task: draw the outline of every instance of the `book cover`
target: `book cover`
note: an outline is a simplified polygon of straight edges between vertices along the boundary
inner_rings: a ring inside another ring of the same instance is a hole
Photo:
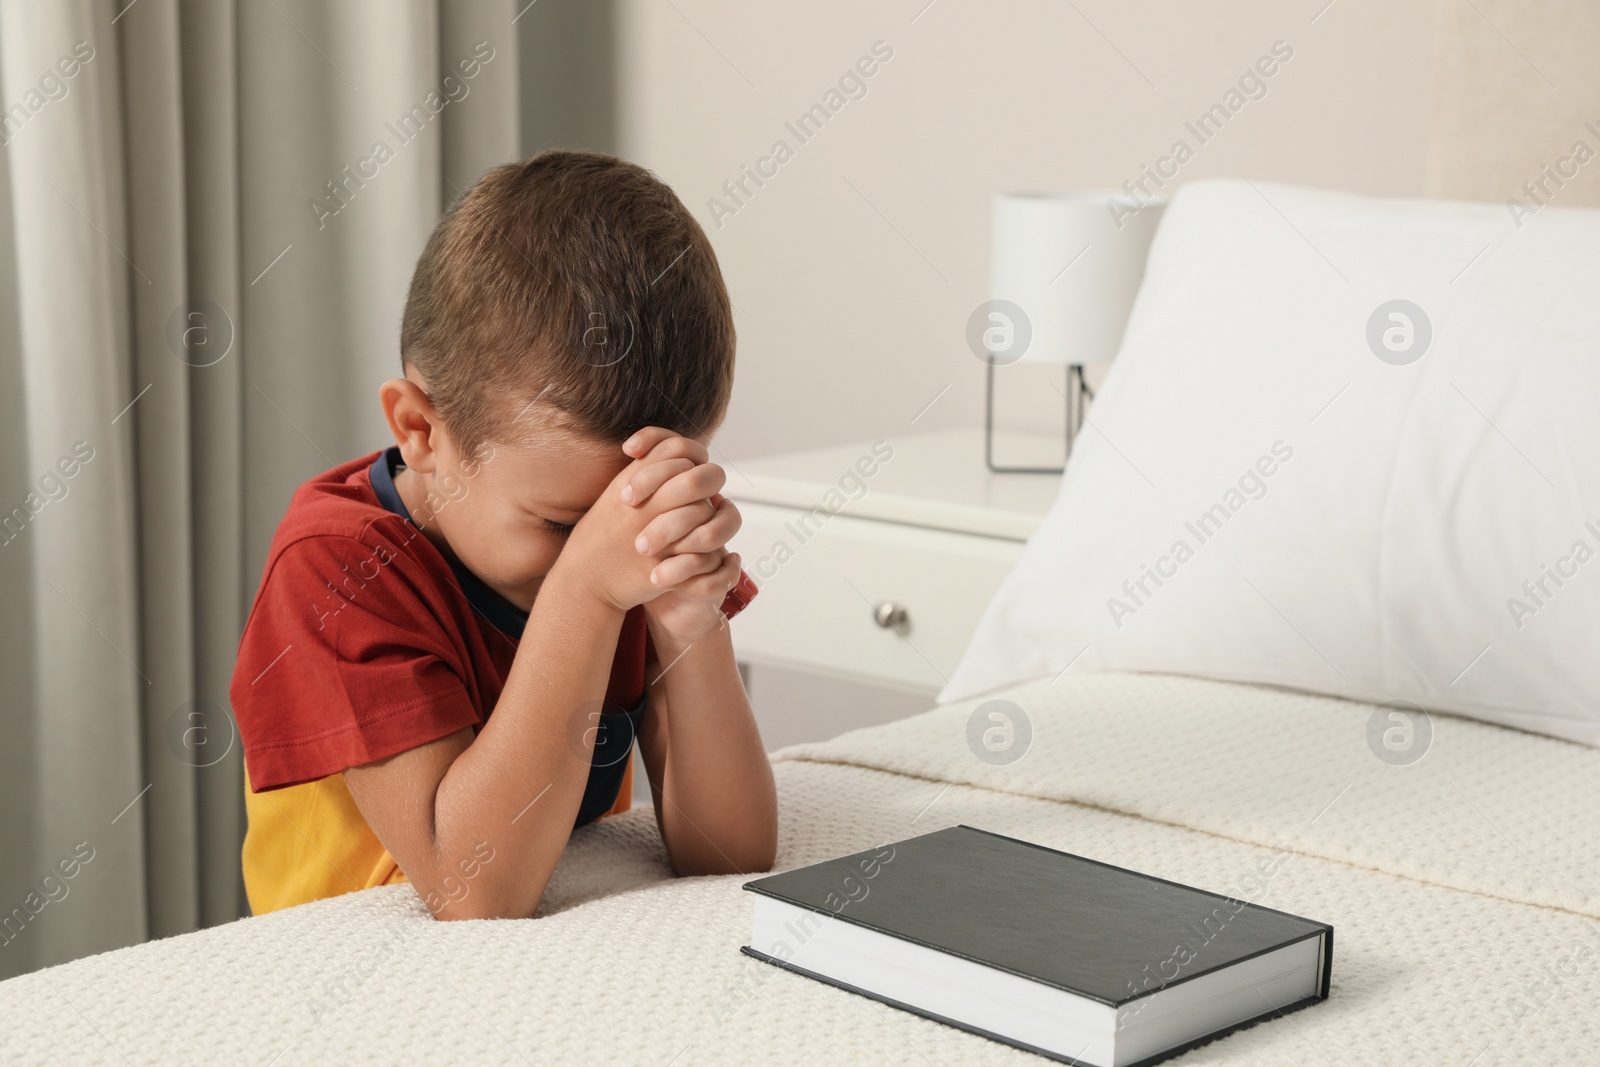
[[[1333,927],[1258,905],[970,827],[959,826],[746,883],[745,889],[813,912],[1005,972],[1115,1008],[1118,1028],[1136,1018],[1146,997],[1312,937],[1322,941],[1317,995],[1291,1005],[1272,1007],[1258,1015],[1143,1061],[1150,1063],[1241,1027],[1327,997],[1331,976]],[[1021,1043],[791,965],[781,939],[770,955],[745,948],[747,954],[1010,1044]],[[793,953],[802,949],[809,924],[791,924]],[[1024,1046],[1070,1063],[1071,1058]]]

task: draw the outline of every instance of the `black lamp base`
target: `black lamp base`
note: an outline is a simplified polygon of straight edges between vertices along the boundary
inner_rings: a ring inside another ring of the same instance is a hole
[[[1062,474],[1076,436],[1083,422],[1085,401],[1093,399],[1093,393],[1086,384],[1083,365],[1073,364],[1067,366],[1067,390],[1063,395],[1066,401],[1063,466],[1059,467],[1009,466],[997,465],[994,460],[994,385],[995,363],[991,360],[986,360],[985,445],[985,460],[988,470],[995,473],[1048,474]]]

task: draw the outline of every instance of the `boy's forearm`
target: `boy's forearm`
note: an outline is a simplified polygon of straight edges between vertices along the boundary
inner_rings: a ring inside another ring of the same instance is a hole
[[[737,669],[729,631],[726,626],[694,642],[680,641],[652,625],[652,639],[659,662],[651,687],[652,711],[664,709],[666,714],[646,721],[646,747],[663,753],[662,767],[652,769],[662,794],[657,797],[658,819],[674,870],[680,874],[748,873],[771,868],[776,847],[776,799],[772,773]]]
[[[448,872],[457,853],[471,842],[488,841],[498,860],[483,866],[462,899],[445,908],[440,917],[531,916],[570,836],[588,779],[598,719],[588,713],[600,711],[624,614],[591,594],[558,565],[547,578],[533,606],[511,670],[494,711],[476,739],[449,767],[433,800],[437,854]]]

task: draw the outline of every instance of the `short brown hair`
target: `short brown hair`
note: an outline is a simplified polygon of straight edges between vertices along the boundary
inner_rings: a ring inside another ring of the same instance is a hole
[[[657,425],[691,436],[709,432],[723,417],[731,390],[735,341],[730,302],[712,247],[700,226],[671,189],[642,167],[600,153],[553,150],[491,169],[447,210],[419,258],[410,287],[401,332],[402,366],[419,370],[438,412],[463,449],[471,451],[486,439],[510,439],[512,421],[533,402],[553,407],[584,432],[617,443],[644,426]]]

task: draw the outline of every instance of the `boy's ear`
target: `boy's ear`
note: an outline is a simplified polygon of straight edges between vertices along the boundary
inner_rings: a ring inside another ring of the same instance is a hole
[[[379,397],[390,430],[401,451],[406,467],[421,473],[431,473],[439,463],[439,452],[447,432],[423,387],[409,377],[388,379],[380,386]]]

